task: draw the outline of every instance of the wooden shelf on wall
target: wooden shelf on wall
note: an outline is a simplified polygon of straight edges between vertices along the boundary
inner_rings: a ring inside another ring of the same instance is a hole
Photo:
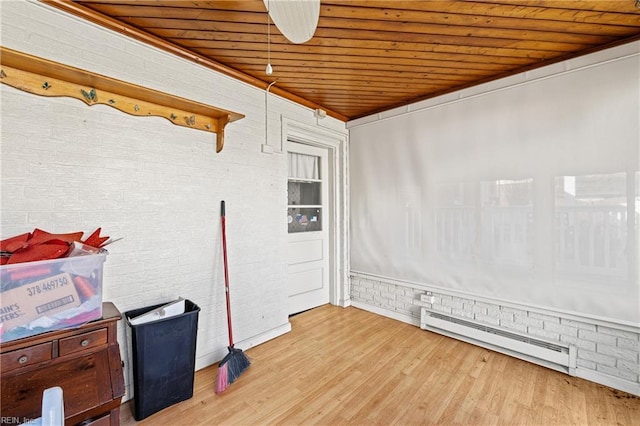
[[[241,119],[244,115],[115,79],[30,55],[0,46],[0,79],[2,83],[27,92],[43,96],[57,97],[64,96],[78,99],[90,106],[97,104],[107,105],[129,114],[137,116],[156,116],[165,118],[175,125],[216,133],[216,151],[220,152],[224,145],[224,135],[225,127],[228,123]]]

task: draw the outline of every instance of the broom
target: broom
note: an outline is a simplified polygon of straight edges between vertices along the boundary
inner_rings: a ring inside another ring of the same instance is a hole
[[[219,364],[215,393],[221,393],[231,384],[249,367],[250,362],[242,350],[234,347],[232,332],[232,327],[230,307],[229,285],[226,242],[225,211],[225,203],[223,199],[221,202],[221,220],[224,264],[225,290],[229,344],[228,348],[229,352],[222,360]]]

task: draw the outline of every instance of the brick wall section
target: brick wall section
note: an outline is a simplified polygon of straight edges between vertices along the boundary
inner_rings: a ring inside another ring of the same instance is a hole
[[[423,292],[414,289],[393,284],[370,279],[353,277],[352,275],[350,284],[351,288],[350,292],[351,300],[364,303],[418,319],[420,318],[420,307],[416,302]]]
[[[410,287],[357,276],[351,276],[351,300],[415,317],[420,315],[419,311],[421,307],[452,316],[527,335],[544,340],[577,347],[577,367],[595,371],[637,384],[640,383],[640,334],[633,332],[575,320],[477,300],[433,292],[436,301],[432,304],[421,300],[420,296],[425,294],[425,290],[418,290]],[[410,298],[412,303],[407,303]]]

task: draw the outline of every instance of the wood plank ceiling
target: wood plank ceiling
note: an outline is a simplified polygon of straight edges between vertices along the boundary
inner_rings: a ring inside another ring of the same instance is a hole
[[[47,3],[143,41],[165,49],[262,88],[277,79],[272,92],[312,108],[322,108],[332,116],[347,121],[545,65],[605,48],[640,39],[640,0],[540,0],[416,1],[322,0],[318,27],[313,39],[297,46],[284,38],[272,23],[270,27],[272,77],[265,74],[267,59],[267,15],[263,0],[172,1],[164,0],[82,0],[71,3],[64,0],[42,0]]]

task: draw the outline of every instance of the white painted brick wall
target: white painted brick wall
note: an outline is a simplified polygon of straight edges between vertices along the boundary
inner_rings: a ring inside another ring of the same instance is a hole
[[[590,341],[571,336],[561,335],[560,338],[560,342],[563,343],[576,346],[577,348],[584,349],[595,352],[596,348],[595,342]]]
[[[88,107],[76,99],[38,97],[1,84],[1,236],[5,237],[40,228],[53,232],[92,231],[100,225],[106,235],[125,238],[111,246],[104,268],[103,299],[114,302],[121,312],[185,297],[200,305],[196,368],[201,368],[219,360],[226,352],[227,339],[219,203],[226,199],[229,270],[235,342],[250,341],[259,336],[287,325],[286,204],[287,155],[261,153],[265,130],[264,91],[121,36],[34,1],[2,1],[0,7],[2,46],[247,115],[244,119],[227,125],[225,149],[216,155],[214,134],[172,125],[167,120],[155,117],[134,117],[103,105]],[[281,146],[281,116],[315,127],[313,111],[273,95],[269,99],[269,145]],[[131,379],[131,367],[126,349],[128,345],[125,322],[119,322],[119,338],[125,364],[127,388]],[[320,124],[345,133],[345,124],[327,117]]]
[[[583,359],[596,363],[600,368],[601,366],[614,367],[616,364],[616,359],[613,357],[586,350],[578,349],[578,358]]]
[[[544,321],[544,329],[552,331],[564,336],[571,337],[578,337],[578,330],[577,328],[559,324],[558,318],[553,319],[555,320],[549,321]]]
[[[594,331],[580,330],[578,332],[578,337],[585,340],[593,341],[597,343],[605,344],[610,345],[616,345],[616,337]]]
[[[526,326],[532,328],[537,328],[541,329],[543,326],[544,322],[540,319],[529,317],[528,315],[524,314],[518,314],[514,316],[514,321],[518,323]]]
[[[425,292],[403,285],[385,282],[391,290],[403,295],[408,291],[416,295],[414,304],[418,307],[425,307],[430,310],[508,330],[530,335],[537,338],[566,345],[574,345],[577,349],[577,367],[613,377],[617,380],[623,380],[629,383],[630,388],[637,387],[640,383],[640,333],[589,322],[564,317],[560,314],[556,315],[497,304],[493,304],[486,301],[475,301],[467,297],[463,298],[448,294],[432,292],[434,303],[429,303]],[[352,282],[366,281],[370,285],[376,286],[376,279],[364,279],[358,275],[352,275]],[[367,301],[352,293],[352,299],[367,303]],[[394,310],[396,305],[378,306],[379,308]],[[611,383],[603,383],[611,386]]]
[[[619,367],[611,367],[599,364],[598,363],[596,370],[612,376],[614,376],[631,381],[633,381],[637,376],[637,369],[633,372],[629,372]]]
[[[475,314],[474,319],[479,322],[482,323],[495,326],[499,325],[500,321],[496,316],[480,314]]]
[[[526,333],[527,331],[527,326],[525,325],[510,321],[506,320],[501,320],[500,323],[501,326],[507,329],[515,331],[522,333]]]
[[[617,365],[618,369],[619,369],[624,372],[625,371],[631,374],[630,375],[626,377],[630,377],[632,379],[634,374],[637,375],[640,370],[640,365],[638,362],[634,362],[622,360],[618,360]]]
[[[501,323],[504,322],[513,322],[514,318],[514,314],[511,312],[504,312],[504,310],[501,310],[498,315],[498,319],[499,319]]]
[[[582,330],[595,331],[596,331],[597,328],[595,324],[591,324],[579,321],[571,320],[573,319],[560,318],[560,320],[561,324],[577,328]]]
[[[420,304],[419,295],[421,292],[413,289],[373,280],[351,277],[350,281],[351,283],[350,297],[352,301],[359,302],[387,309],[393,312],[410,316],[414,318],[419,318],[420,314]]]
[[[462,301],[456,299],[448,298],[443,298],[441,303],[444,306],[450,307],[452,309],[462,309],[463,305]]]
[[[599,326],[597,329],[599,333],[601,333],[626,339],[630,340],[637,339],[637,334],[622,330],[619,330],[604,326]]]
[[[458,317],[462,318],[473,319],[475,318],[473,312],[467,310],[461,309],[455,309],[455,308],[451,310],[451,314]]]
[[[597,351],[598,353],[611,356],[621,361],[625,361],[638,362],[638,353],[634,351],[617,347],[618,346],[612,346],[601,344],[597,344]]]
[[[625,338],[621,337],[617,339],[618,345],[618,347],[626,349],[630,349],[636,353],[640,353],[640,345],[638,341],[639,340],[633,340],[633,337],[629,338]]]
[[[589,361],[582,359],[577,359],[577,367],[580,368],[584,368],[590,370],[596,371],[597,369],[597,364],[594,362]]]
[[[528,327],[527,330],[528,334],[529,334],[540,337],[544,340],[551,341],[560,341],[560,334],[542,329],[541,329],[534,327]]]
[[[543,321],[545,325],[550,324],[559,323],[560,319],[557,317],[555,317],[548,315],[535,312],[528,312],[528,317],[530,318],[539,319]]]

